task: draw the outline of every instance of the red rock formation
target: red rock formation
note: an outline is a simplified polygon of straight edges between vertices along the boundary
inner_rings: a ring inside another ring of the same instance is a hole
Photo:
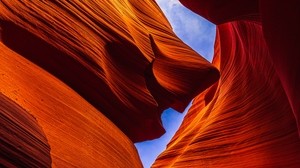
[[[296,49],[297,44],[298,26],[296,19],[298,12],[296,2],[283,4],[278,2],[252,1],[240,1],[255,4],[238,6],[233,0],[224,6],[217,1],[180,0],[183,4],[217,24],[217,34],[215,46],[215,54],[213,64],[219,68],[221,76],[218,82],[196,97],[187,115],[178,131],[172,139],[167,148],[157,159],[153,167],[262,167],[300,167],[300,143],[295,115],[298,120],[299,94],[299,88],[296,84],[299,80],[299,63],[295,60],[300,51]],[[291,10],[279,14],[277,9],[282,8]],[[221,11],[228,11],[220,13],[217,5],[221,5]],[[278,26],[278,22],[288,24]],[[288,20],[282,19],[289,15]],[[281,37],[284,43],[279,42]]]
[[[53,76],[46,71],[19,55],[0,43],[0,74],[2,74],[0,81],[1,86],[0,91],[2,93],[18,104],[35,117],[37,121],[43,130],[48,141],[51,151],[52,167],[69,167],[73,166],[84,167],[92,167],[96,166],[103,167],[120,167],[128,165],[131,167],[142,167],[135,148],[130,140],[109,120],[100,112],[91,105],[72,89],[58,79]]]
[[[195,12],[201,15],[216,24],[220,24],[231,21],[238,20],[248,20],[259,21],[263,26],[263,30],[265,39],[270,53],[271,61],[274,63],[275,69],[279,77],[283,87],[287,95],[297,122],[299,135],[300,135],[300,87],[296,84],[300,82],[300,76],[298,72],[300,72],[300,64],[297,57],[300,55],[299,44],[298,40],[300,37],[299,28],[300,30],[300,2],[297,0],[292,0],[287,3],[277,0],[273,1],[255,0],[250,1],[248,0],[243,1],[237,0],[224,1],[212,0],[180,0],[183,4]]]
[[[0,5],[1,12],[0,16],[2,24],[2,40],[4,44],[27,59],[41,67],[61,80],[77,92],[112,121],[134,142],[156,138],[163,134],[164,130],[161,124],[160,115],[163,110],[170,106],[182,111],[192,98],[215,82],[219,76],[218,71],[208,62],[193,51],[174,35],[169,24],[155,2],[151,0],[140,2],[130,0],[108,1],[92,2],[94,1],[74,2],[39,2],[8,1],[4,0]]]
[[[3,167],[50,167],[51,165],[50,148],[46,138],[41,128],[33,116],[19,106],[14,102],[6,97],[2,94],[0,94],[0,112],[1,110],[0,119],[0,166]],[[1,73],[2,77],[5,75]]]
[[[161,124],[160,115],[163,110],[170,106],[182,111],[192,98],[215,82],[219,76],[219,72],[215,67],[192,50],[173,34],[171,27],[154,1],[150,0],[141,2],[131,0],[103,1],[19,1],[1,0],[0,5],[0,41],[0,93],[12,100],[36,119],[38,124],[44,132],[51,150],[52,167],[142,167],[133,142],[156,138],[163,134],[164,130]],[[1,163],[9,163],[12,158],[6,154]],[[42,161],[47,161],[49,167],[49,156],[40,155]],[[19,157],[31,156],[30,150]],[[0,142],[6,147],[8,152],[13,152],[13,149]],[[17,123],[16,127],[21,126],[25,129],[31,125],[22,126]],[[24,111],[16,111],[16,115]],[[9,125],[5,124],[10,129],[14,128]]]
[[[217,0],[179,0],[181,3],[191,10],[212,22],[215,24],[220,24],[236,20],[241,20],[245,19],[250,20],[256,20],[260,17],[259,14],[259,0],[229,0],[225,1]]]
[[[289,101],[297,122],[298,124],[298,132],[300,137],[300,74],[300,60],[299,62],[300,51],[299,47],[300,47],[299,41],[300,35],[300,4],[299,0],[291,0],[286,3],[278,0],[272,1],[264,1],[260,0],[260,5],[262,21],[264,36],[266,40],[269,50],[271,54],[271,58],[274,63],[275,68]]]
[[[224,2],[213,0],[181,0],[185,5],[218,25],[218,31],[215,48],[214,64],[218,69],[198,55],[175,36],[171,27],[156,4],[153,0],[139,1],[130,0],[69,2],[63,1],[19,1],[1,0],[0,5],[0,57],[1,147],[1,164],[5,166],[16,165],[66,167],[142,167],[141,163],[132,142],[142,141],[158,137],[164,133],[159,116],[164,108],[171,107],[182,111],[192,97],[199,93],[180,128],[169,144],[166,150],[158,158],[152,167],[300,167],[300,143],[297,128],[300,114],[299,109],[299,63],[297,59],[299,52],[297,41],[299,37],[299,6],[296,0],[285,3],[276,0],[271,2],[259,0],[249,1],[232,0]],[[23,143],[11,136],[13,134],[23,138]],[[220,81],[216,82],[221,71]],[[19,149],[24,153],[16,153]]]

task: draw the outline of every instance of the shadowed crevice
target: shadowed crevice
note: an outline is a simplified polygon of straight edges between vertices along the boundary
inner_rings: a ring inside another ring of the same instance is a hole
[[[42,129],[38,123],[35,118],[17,104],[7,97],[0,93],[0,145],[0,154],[1,160],[0,167],[51,167],[50,147],[44,133]]]

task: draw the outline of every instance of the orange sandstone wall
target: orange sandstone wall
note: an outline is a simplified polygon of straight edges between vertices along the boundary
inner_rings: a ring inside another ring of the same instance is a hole
[[[282,4],[283,8],[291,11],[274,12],[280,8],[279,0],[273,3],[251,1],[256,4],[245,6],[239,6],[231,1],[223,5],[219,1],[191,0],[182,0],[183,4],[217,24],[217,33],[215,45],[215,54],[213,63],[220,71],[220,80],[195,98],[191,107],[179,129],[168,145],[166,150],[159,156],[152,167],[236,167],[254,167],[263,168],[286,167],[296,168],[300,166],[300,142],[297,127],[299,100],[299,63],[296,59],[296,55],[299,55],[299,45],[297,51],[296,46],[299,33],[295,28],[299,26],[297,18],[299,13],[295,2]],[[219,13],[218,5],[227,13]],[[250,10],[241,10],[245,8]],[[251,2],[245,1],[246,4]]]
[[[48,165],[43,167],[49,167],[49,163],[53,167],[142,167],[138,154],[133,144],[129,138],[108,119],[77,93],[61,81],[46,71],[0,43],[0,72],[1,76],[0,81],[0,92],[8,97],[34,117],[44,133],[48,143],[51,149],[50,154],[52,162],[48,161]],[[40,144],[33,139],[24,137],[24,142],[28,141],[33,147]],[[1,164],[15,157],[11,155],[3,154]],[[28,148],[29,152],[19,153],[20,157],[24,157],[35,150]],[[15,123],[26,128],[31,125],[23,125],[15,120]],[[23,161],[22,166],[27,166],[31,167],[32,164],[28,164]],[[1,142],[1,145],[8,147],[8,151],[14,150]],[[18,141],[17,137],[9,139],[12,141]],[[43,156],[41,154],[38,159],[42,160]],[[26,120],[20,119],[21,121],[26,122]],[[23,114],[19,112],[17,116]],[[23,144],[19,142],[18,146]],[[40,146],[36,147],[41,150]],[[28,127],[27,131],[31,131]]]
[[[163,110],[169,107],[182,111],[193,97],[208,87],[218,79],[219,73],[216,68],[191,49],[175,36],[170,25],[155,2],[151,0],[141,2],[132,0],[67,2],[63,1],[17,1],[3,0],[0,4],[0,22],[2,30],[2,43],[23,57],[36,64],[59,79],[73,89],[120,128],[133,142],[142,141],[157,138],[163,134],[164,130],[161,124],[160,117]]]
[[[269,57],[274,64],[275,70],[281,82],[287,96],[296,120],[300,137],[300,113],[300,87],[298,84],[300,81],[300,74],[299,76],[300,68],[299,58],[300,53],[299,46],[300,31],[299,33],[300,25],[300,4],[299,0],[292,0],[285,2],[278,0],[271,1],[259,0],[246,0],[242,1],[238,0],[221,1],[215,0],[180,0],[185,6],[214,23],[218,25],[224,23],[237,20],[250,20],[262,23],[263,37],[266,41],[267,47],[270,53]]]
[[[37,122],[33,116],[19,106],[14,102],[2,94],[0,94],[0,109],[1,113],[0,118],[0,150],[0,163],[1,167],[22,167],[26,166],[31,167],[50,167],[51,163],[50,148],[46,138],[40,126]]]
[[[0,94],[17,104],[10,109],[17,115],[23,115],[33,116],[26,119],[16,119],[4,125],[8,129],[21,127],[26,131],[31,131],[28,127],[27,120],[32,121],[34,126],[32,129],[40,133],[44,132],[44,137],[33,134],[29,136],[42,139],[41,142],[34,142],[19,132],[29,144],[23,143],[24,153],[17,157],[20,161],[12,164],[22,163],[22,166],[31,166],[35,160],[39,160],[43,167],[80,167],[142,167],[139,157],[133,143],[156,138],[164,133],[160,118],[162,111],[170,106],[181,112],[191,99],[217,81],[219,77],[219,71],[210,63],[196,53],[175,36],[170,25],[156,4],[153,0],[139,1],[129,0],[95,1],[21,1],[1,0],[0,5]],[[9,165],[15,157],[7,153],[13,153],[16,146],[10,147],[5,144],[1,135],[1,146],[5,147],[6,153],[1,153],[1,164]],[[27,147],[32,143],[34,149],[27,151]],[[38,148],[45,155],[39,155],[38,151],[31,153]],[[22,160],[28,156],[32,157],[33,161]],[[25,110],[16,110],[15,106],[19,106]],[[1,115],[7,116],[6,111],[1,111]],[[9,138],[16,145],[17,139]],[[40,149],[38,145],[44,145],[46,149]],[[14,122],[17,125],[8,125]],[[5,129],[1,127],[1,132]],[[4,138],[10,135],[6,134]]]

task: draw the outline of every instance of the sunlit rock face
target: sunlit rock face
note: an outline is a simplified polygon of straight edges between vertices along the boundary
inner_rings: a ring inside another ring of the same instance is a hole
[[[10,152],[16,149],[1,140],[1,145],[6,148],[1,147],[1,164],[8,162],[15,164],[19,163],[23,166],[32,167],[59,167],[94,167],[95,165],[101,167],[130,167],[141,167],[141,162],[134,146],[128,137],[99,111],[84,99],[71,88],[45,70],[0,43],[0,72],[1,76],[0,81],[1,86],[0,90],[2,94],[6,96],[21,107],[9,106],[4,106],[14,113],[18,118],[13,119],[10,123],[14,122],[15,126],[4,123],[5,128],[1,126],[1,132],[8,129],[12,131],[15,127],[24,129],[20,132],[13,133],[14,137],[9,137],[8,142],[13,143],[18,147],[17,157],[2,150],[5,149]],[[22,116],[26,114],[32,118],[34,118],[41,131],[43,131],[45,140],[38,136],[33,131],[39,131],[34,124],[31,124]],[[26,162],[21,162],[14,160],[17,159],[23,161],[22,157],[27,158],[27,155],[40,162],[45,160],[47,164],[35,166]],[[41,144],[48,144],[48,153],[50,148],[51,149],[48,155]],[[6,112],[1,110],[1,117]],[[27,132],[32,134],[24,136]],[[18,109],[22,107],[22,112]],[[1,135],[1,139],[6,137]],[[41,156],[39,151],[43,152]]]
[[[210,63],[196,53],[179,39],[172,31],[171,27],[154,0],[139,1],[127,0],[101,1],[20,1],[2,0],[0,4],[0,93],[16,105],[6,108],[13,111],[15,115],[26,116],[12,121],[15,125],[5,124],[5,129],[14,129],[20,127],[31,134],[26,137],[22,131],[16,134],[24,137],[27,143],[21,145],[25,152],[18,159],[23,162],[22,157],[29,156],[43,164],[37,167],[95,167],[142,167],[141,163],[133,143],[160,137],[164,132],[160,119],[161,112],[170,106],[182,112],[192,98],[216,82],[219,77],[219,71]],[[1,152],[1,163],[10,163],[13,156]],[[9,147],[1,140],[1,146],[5,146],[8,152],[13,152],[15,146]],[[26,148],[33,143],[32,150],[40,150],[32,154]],[[31,137],[41,140],[39,142],[29,142]],[[14,146],[17,141],[10,137]],[[40,134],[32,133],[28,127]],[[1,111],[1,115],[7,116],[5,112]],[[5,134],[5,138],[10,135]]]
[[[287,3],[277,0],[273,1],[255,0],[246,0],[242,1],[238,0],[221,1],[215,0],[181,0],[181,3],[193,11],[206,18],[210,21],[218,25],[224,23],[237,20],[251,20],[262,24],[263,34],[263,38],[265,38],[268,49],[269,49],[271,60],[274,64],[275,70],[281,82],[289,101],[297,122],[300,137],[300,87],[298,84],[300,81],[300,63],[298,60],[300,53],[298,40],[300,37],[300,32],[298,31],[300,28],[300,4],[298,0],[292,0]]]
[[[151,0],[140,2],[132,0],[68,2],[63,1],[57,2],[43,2],[37,1],[33,2],[11,1],[7,0],[0,3],[1,13],[2,41],[4,45],[48,72],[70,87],[113,122],[134,142],[157,138],[163,134],[164,130],[161,124],[160,117],[163,110],[169,107],[182,111],[193,97],[208,87],[218,79],[219,73],[217,69],[191,49],[175,36],[170,25],[155,2]]]
[[[219,13],[218,3],[214,1],[180,0],[183,4],[217,24],[217,33],[215,45],[215,53],[213,63],[220,71],[220,80],[195,98],[191,107],[179,129],[168,145],[166,150],[158,157],[153,167],[255,167],[263,168],[284,167],[300,167],[300,142],[297,127],[297,120],[299,116],[299,79],[299,61],[295,61],[300,51],[296,48],[299,32],[298,25],[299,11],[295,0],[290,4],[282,4],[277,1],[273,3],[251,1],[256,4],[248,5],[249,13],[241,13],[244,6],[235,6],[234,0],[223,6],[220,3],[222,11],[229,11],[224,13]],[[282,7],[290,11],[277,12]]]

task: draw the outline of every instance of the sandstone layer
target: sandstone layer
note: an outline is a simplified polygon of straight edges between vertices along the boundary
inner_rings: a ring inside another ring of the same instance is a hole
[[[211,64],[182,42],[173,32],[171,27],[154,0],[139,1],[129,0],[99,1],[21,1],[1,0],[0,5],[0,93],[12,102],[13,106],[7,108],[19,116],[26,115],[22,118],[14,118],[9,122],[4,124],[0,131],[7,129],[12,130],[19,127],[23,129],[15,134],[22,136],[25,142],[22,147],[25,152],[19,156],[9,155],[15,152],[15,146],[19,147],[17,140],[10,137],[12,148],[1,141],[1,145],[5,146],[5,156],[1,157],[1,164],[13,163],[12,159],[19,159],[23,166],[32,166],[31,162],[38,160],[42,163],[38,167],[113,167],[142,167],[139,157],[133,143],[157,138],[164,133],[160,117],[163,110],[169,107],[182,111],[192,98],[217,81],[219,77],[219,71]],[[1,115],[7,116],[6,111],[1,110]],[[28,161],[23,159],[28,156],[33,157]],[[27,151],[28,145],[33,145],[31,150]],[[36,143],[31,137],[41,140]],[[30,135],[22,135],[27,131]],[[5,134],[4,138],[11,135]]]
[[[217,0],[180,0],[184,5],[217,25],[217,32],[213,65],[207,61],[187,46],[173,33],[172,28],[157,5],[153,0],[138,1],[132,0],[93,1],[23,1],[1,0],[0,6],[0,74],[1,166],[56,167],[143,167],[133,143],[156,138],[164,133],[160,118],[161,112],[169,106],[181,112],[191,99],[196,96],[192,106],[179,129],[164,152],[158,158],[152,167],[259,167],[263,168],[284,167],[300,167],[300,148],[299,131],[300,101],[299,36],[299,2],[295,0],[284,3],[280,1],[247,0],[243,1],[231,0],[222,2]]]
[[[61,81],[44,70],[0,43],[0,72],[1,76],[0,81],[0,92],[5,95],[25,110],[35,118],[38,124],[43,131],[51,149],[50,154],[52,160],[51,167],[121,167],[125,166],[136,167],[141,167],[141,162],[134,146],[129,138],[99,111],[90,104],[77,93]],[[33,139],[24,137],[24,142],[29,141],[33,147],[39,144]],[[7,157],[11,159],[16,157],[7,154],[3,159]],[[18,120],[12,119],[12,122],[22,125]],[[15,148],[7,148],[8,152]],[[23,157],[31,153],[23,153]],[[21,166],[31,166],[25,163]],[[38,167],[50,167],[48,166],[35,166]],[[20,112],[15,115],[20,116]],[[32,127],[31,125],[27,125],[27,127]],[[4,125],[11,129],[8,125]],[[33,148],[29,151],[33,152]]]
[[[0,136],[0,166],[7,167],[50,167],[51,165],[50,148],[46,138],[41,128],[33,116],[32,116],[26,111],[11,100],[2,94],[0,94]]]
[[[263,168],[286,167],[296,168],[300,166],[300,143],[297,122],[299,118],[299,97],[300,89],[298,84],[300,76],[299,71],[300,63],[296,60],[299,55],[299,46],[297,41],[299,34],[299,8],[296,1],[285,3],[277,1],[228,1],[224,2],[200,0],[180,0],[183,4],[199,14],[205,17],[217,25],[217,33],[215,45],[215,53],[213,63],[220,71],[220,80],[195,98],[191,107],[179,129],[168,145],[166,150],[159,156],[152,167],[237,167],[254,167]]]
[[[299,0],[291,0],[287,2],[283,2],[279,0],[270,1],[260,0],[246,0],[242,1],[236,0],[232,0],[224,2],[216,0],[180,0],[184,5],[200,15],[206,18],[210,21],[218,25],[227,22],[239,20],[251,20],[262,24],[263,36],[266,42],[271,62],[273,62],[275,70],[286,93],[291,107],[295,116],[297,123],[299,135],[300,137],[300,87],[298,84],[300,81],[300,66],[299,59],[300,53],[298,40],[300,37],[300,32],[298,31],[300,28],[300,4]]]
[[[135,142],[157,138],[163,134],[164,130],[161,124],[160,117],[163,110],[169,107],[182,111],[193,97],[208,87],[218,79],[219,73],[213,66],[186,45],[174,34],[170,25],[155,2],[151,0],[140,2],[132,0],[67,2],[63,1],[32,2],[26,1],[9,1],[3,0],[0,5],[1,12],[0,16],[2,31],[2,41],[6,46],[47,71],[72,88],[119,127],[131,140]]]

